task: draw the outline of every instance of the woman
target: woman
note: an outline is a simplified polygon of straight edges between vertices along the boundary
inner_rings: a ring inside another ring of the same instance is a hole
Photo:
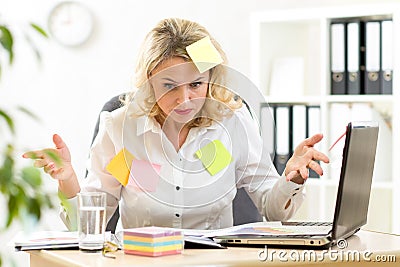
[[[218,43],[212,38],[205,28],[193,22],[180,19],[164,19],[147,36],[142,47],[136,70],[136,91],[129,96],[123,108],[101,114],[100,129],[91,149],[87,178],[80,184],[71,164],[71,157],[68,149],[59,135],[54,135],[55,151],[63,161],[63,166],[57,166],[42,150],[25,153],[24,157],[35,154],[37,158],[34,164],[59,181],[59,190],[72,201],[80,190],[107,192],[107,216],[111,216],[119,204],[123,228],[129,228],[153,225],[180,228],[215,229],[232,226],[232,202],[237,188],[244,187],[254,203],[267,220],[287,220],[296,212],[304,197],[303,190],[309,167],[322,176],[322,169],[316,161],[329,162],[328,158],[312,147],[322,139],[321,133],[304,141],[297,147],[282,176],[277,173],[264,149],[258,128],[248,111],[234,93],[224,87],[226,66],[219,64],[201,73],[185,48],[208,36],[226,64],[226,57]],[[131,181],[125,186],[111,172],[108,165],[123,150],[125,159],[133,157],[125,163],[131,170]]]

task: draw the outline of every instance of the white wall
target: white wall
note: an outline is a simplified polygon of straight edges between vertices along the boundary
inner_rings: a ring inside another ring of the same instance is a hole
[[[232,67],[248,76],[250,70],[249,47],[249,14],[254,11],[276,8],[286,8],[373,3],[394,2],[399,1],[367,0],[263,0],[232,1],[228,0],[206,0],[198,1],[176,0],[131,1],[127,0],[81,0],[90,8],[95,18],[95,29],[90,41],[80,47],[72,48],[63,47],[53,41],[34,38],[42,55],[42,62],[38,63],[23,37],[22,29],[26,28],[26,23],[32,21],[46,27],[47,16],[52,7],[60,1],[48,0],[1,0],[0,5],[0,22],[4,21],[12,26],[17,32],[15,43],[15,64],[10,68],[3,67],[3,73],[0,82],[0,108],[8,108],[20,105],[28,108],[41,118],[42,122],[39,124],[18,116],[18,125],[20,152],[29,149],[35,149],[52,146],[51,137],[53,133],[59,133],[70,147],[73,157],[73,162],[79,177],[84,176],[85,164],[93,130],[99,110],[110,97],[130,89],[137,50],[146,33],[160,20],[167,17],[181,17],[196,21],[205,26],[222,45],[226,51]],[[42,227],[55,229],[63,227],[55,215],[51,213],[45,218],[46,222]],[[49,178],[46,181],[50,190],[56,190],[56,182]],[[4,61],[4,55],[0,54],[0,60]]]
[[[227,52],[232,67],[248,76],[249,70],[249,12],[266,9],[376,2],[383,2],[378,0],[354,0],[350,1],[342,0],[300,0],[262,1],[258,0],[236,1],[223,0],[219,1],[210,0],[196,1],[174,0],[165,1],[159,0],[150,1],[108,0],[82,0],[90,9],[95,17],[95,30],[89,42],[79,47],[73,48],[63,47],[51,40],[35,39],[42,56],[42,62],[38,63],[22,35],[21,29],[26,28],[26,22],[34,21],[46,28],[47,15],[52,7],[60,1],[46,0],[1,0],[0,5],[0,22],[2,18],[17,30],[15,53],[15,63],[11,69],[5,69],[0,82],[0,105],[22,105],[34,111],[42,120],[41,125],[20,119],[20,131],[21,144],[30,149],[51,146],[51,135],[56,132],[62,135],[72,151],[74,164],[79,176],[84,176],[85,163],[94,125],[103,103],[112,96],[130,89],[137,50],[146,33],[161,19],[176,16],[196,21],[206,26]]]

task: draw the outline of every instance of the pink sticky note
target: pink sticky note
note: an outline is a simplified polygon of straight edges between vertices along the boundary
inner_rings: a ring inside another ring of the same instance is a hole
[[[133,160],[132,163],[130,175],[128,183],[128,186],[131,185],[143,191],[151,192],[155,191],[159,180],[159,176],[161,165],[156,164],[143,160]]]

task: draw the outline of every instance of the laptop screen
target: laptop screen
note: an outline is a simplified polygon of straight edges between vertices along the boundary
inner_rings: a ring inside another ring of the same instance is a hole
[[[366,224],[367,218],[371,187],[375,158],[377,144],[378,132],[378,122],[353,122],[348,124],[347,128],[345,144],[343,150],[343,155],[341,173],[337,197],[332,234],[332,239],[337,240],[341,238],[345,238],[350,235],[357,229]]]

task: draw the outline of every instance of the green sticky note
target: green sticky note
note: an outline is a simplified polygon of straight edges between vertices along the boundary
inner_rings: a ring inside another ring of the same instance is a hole
[[[232,160],[232,156],[222,143],[218,140],[214,140],[195,152],[196,156],[200,159],[204,166],[211,175],[214,175],[229,165]]]
[[[201,73],[206,71],[223,62],[222,58],[218,51],[212,43],[208,36],[186,47],[186,50],[199,71]]]

